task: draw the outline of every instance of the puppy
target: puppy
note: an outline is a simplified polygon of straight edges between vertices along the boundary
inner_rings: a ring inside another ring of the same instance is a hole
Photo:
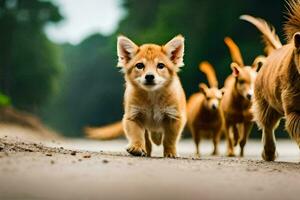
[[[239,48],[233,41],[230,37],[225,38],[225,42],[228,47],[230,51],[233,62],[231,65],[232,73],[225,81],[224,87],[226,91],[221,102],[224,113],[225,119],[225,136],[226,134],[228,148],[227,153],[228,156],[235,156],[234,152],[234,148],[238,143],[240,146],[240,156],[244,156],[244,147],[246,143],[252,127],[253,123],[253,117],[251,109],[252,103],[251,101],[253,96],[254,90],[254,84],[257,73],[257,71],[262,64],[263,57],[257,57],[252,66],[245,66]]]
[[[164,157],[176,158],[177,154],[177,142],[186,123],[186,98],[181,83],[177,74],[179,68],[183,66],[184,44],[184,38],[180,35],[175,37],[166,44],[162,46],[154,44],[146,44],[139,46],[126,37],[122,36],[118,36],[117,48],[119,61],[118,65],[124,73],[125,81],[124,109],[125,111],[122,122],[125,134],[129,142],[127,152],[135,156],[151,156],[152,142],[158,145],[163,144],[164,152]]]
[[[189,99],[187,105],[188,127],[193,137],[195,143],[196,149],[196,156],[200,156],[199,149],[199,145],[201,138],[205,137],[209,137],[213,139],[214,149],[212,155],[218,155],[218,147],[221,135],[221,131],[223,127],[224,123],[224,118],[222,110],[220,104],[221,99],[223,95],[223,91],[218,88],[218,82],[213,67],[207,62],[203,62],[199,65],[199,69],[206,74],[210,87],[203,83],[199,84],[200,92],[193,94]]]
[[[263,133],[263,140],[264,149],[262,155],[263,159],[267,161],[272,161],[276,159],[276,144],[274,131],[277,127],[281,118],[284,117],[286,121],[285,126],[289,134],[297,143],[300,146],[300,76],[300,1],[294,0],[289,2],[289,10],[287,20],[284,27],[285,33],[288,39],[288,43],[279,48],[275,49],[267,58],[265,63],[258,74],[255,84],[254,101],[254,115],[255,119]]]

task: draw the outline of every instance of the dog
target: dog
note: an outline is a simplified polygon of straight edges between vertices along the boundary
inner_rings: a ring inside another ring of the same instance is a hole
[[[231,38],[227,37],[224,40],[230,51],[233,63],[231,64],[232,74],[225,80],[224,87],[226,91],[224,95],[221,103],[225,118],[225,133],[227,141],[227,156],[235,156],[234,150],[234,146],[238,144],[240,145],[240,157],[244,156],[244,147],[246,143],[252,127],[253,123],[253,116],[251,108],[252,104],[252,99],[254,91],[254,83],[256,78],[257,72],[263,63],[264,61],[264,57],[260,56],[255,59],[252,66],[245,66],[238,46],[234,42]]]
[[[118,65],[124,73],[125,82],[124,107],[125,112],[123,117],[122,124],[125,134],[129,142],[127,152],[134,156],[151,156],[152,142],[158,145],[163,144],[164,153],[164,157],[175,158],[177,155],[177,143],[187,120],[186,113],[186,97],[177,73],[183,65],[184,47],[184,38],[179,34],[163,46],[152,44],[146,44],[139,46],[125,36],[119,36],[117,41]]]
[[[292,0],[289,4],[289,10],[286,22],[284,26],[284,30],[287,37],[288,43],[279,48],[274,49],[268,56],[258,75],[255,83],[254,102],[253,107],[255,119],[258,125],[262,130],[262,138],[264,149],[262,153],[262,158],[267,161],[274,161],[277,157],[275,136],[274,131],[277,127],[281,118],[285,117],[285,126],[288,133],[297,143],[300,146],[300,75],[300,0]],[[264,37],[269,37],[263,32]]]
[[[192,134],[196,149],[196,156],[199,157],[200,155],[199,149],[199,145],[201,138],[205,137],[209,137],[213,139],[214,149],[211,155],[219,155],[218,147],[221,136],[222,131],[224,124],[224,118],[222,110],[220,104],[223,94],[222,90],[218,89],[218,83],[215,72],[212,66],[207,62],[200,63],[199,68],[202,72],[206,74],[210,87],[210,89],[205,83],[200,83],[199,86],[200,92],[193,94],[189,99],[187,103],[187,113],[188,119],[187,124],[189,129]]]

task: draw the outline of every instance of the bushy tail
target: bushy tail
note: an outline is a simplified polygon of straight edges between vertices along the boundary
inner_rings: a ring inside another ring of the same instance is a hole
[[[106,140],[110,140],[118,137],[125,134],[124,133],[122,123],[123,122],[118,122],[105,126],[97,128],[93,128],[87,127],[84,131],[87,137],[93,139]]]
[[[218,87],[218,83],[215,71],[213,67],[209,62],[205,61],[199,64],[199,68],[200,70],[201,71],[206,74],[210,87],[216,87],[216,88]]]
[[[277,34],[276,33],[275,28],[264,20],[260,18],[256,18],[249,15],[244,15],[240,16],[240,19],[248,22],[254,25],[262,34],[262,38],[265,45],[265,53],[268,55],[274,50],[282,47],[282,44]]]
[[[300,31],[300,0],[290,0],[288,3],[288,9],[289,7],[287,14],[287,20],[284,26],[284,31],[288,41],[290,41],[292,40],[295,33]]]
[[[244,64],[242,56],[239,48],[235,42],[229,37],[226,37],[224,40],[225,43],[228,47],[231,55],[232,61],[236,63],[240,66],[244,66]]]

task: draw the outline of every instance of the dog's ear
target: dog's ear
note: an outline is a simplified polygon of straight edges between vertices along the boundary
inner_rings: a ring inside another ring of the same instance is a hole
[[[257,56],[252,65],[252,69],[256,71],[257,73],[266,61],[266,57],[264,56]]]
[[[295,33],[293,37],[294,39],[294,44],[296,49],[300,49],[300,32],[296,32],[298,33]]]
[[[164,51],[168,57],[176,67],[181,67],[185,64],[183,63],[184,49],[184,40],[183,36],[179,35],[175,37],[162,47]]]
[[[231,65],[232,73],[234,77],[238,77],[240,72],[240,66],[236,63],[235,62],[231,63]]]
[[[133,57],[137,52],[138,50],[138,46],[128,38],[124,36],[119,36],[117,40],[117,44],[118,62],[118,66],[120,67],[124,67]]]
[[[208,87],[205,83],[201,83],[200,82],[199,87],[200,92],[204,94],[205,96],[208,88]]]

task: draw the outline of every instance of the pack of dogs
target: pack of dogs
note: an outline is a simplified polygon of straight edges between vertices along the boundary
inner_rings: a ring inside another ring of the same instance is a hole
[[[240,146],[240,157],[244,156],[244,148],[255,122],[262,131],[263,150],[262,158],[267,161],[274,161],[277,155],[276,148],[275,130],[278,126],[280,119],[285,118],[285,127],[291,138],[295,140],[300,148],[300,0],[289,0],[287,18],[283,28],[287,39],[287,44],[282,44],[273,26],[264,20],[248,15],[242,15],[240,19],[248,22],[255,26],[261,33],[265,47],[265,55],[258,55],[250,66],[245,64],[239,47],[231,38],[227,37],[223,40],[229,51],[232,61],[230,65],[232,72],[225,80],[223,87],[220,87],[214,68],[208,61],[204,61],[199,64],[199,70],[206,75],[209,84],[200,83],[198,92],[192,95],[187,100],[178,75],[180,68],[184,66],[183,60],[184,54],[184,36],[178,35],[164,45],[148,44],[138,45],[125,36],[119,36],[117,42],[118,65],[124,74],[125,83],[124,106],[124,113],[122,121],[106,126],[98,128],[86,128],[85,132],[89,138],[109,140],[124,134],[128,140],[127,152],[134,156],[151,156],[152,144],[163,145],[163,157],[177,158],[177,144],[185,127],[189,129],[195,145],[195,156],[200,156],[199,146],[202,139],[209,138],[213,141],[213,155],[219,155],[219,142],[224,134],[227,145],[226,156],[235,156],[235,147]]]

